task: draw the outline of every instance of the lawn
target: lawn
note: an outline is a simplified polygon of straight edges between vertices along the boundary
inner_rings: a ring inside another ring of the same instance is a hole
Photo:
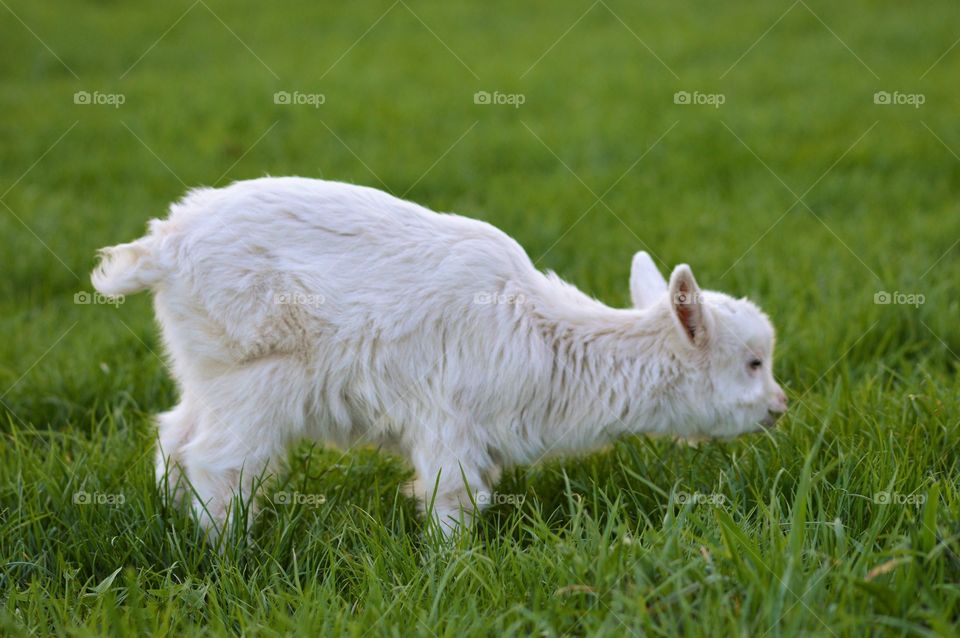
[[[506,635],[768,636],[955,635],[960,618],[960,130],[960,5],[941,0],[918,6],[896,2],[533,2],[444,3],[407,0],[356,3],[183,1],[143,3],[1,0],[0,5],[0,252],[0,622],[2,635]],[[778,329],[777,377],[791,397],[791,409],[776,432],[692,447],[661,439],[627,438],[589,456],[514,469],[496,487],[503,499],[455,544],[430,541],[401,487],[411,474],[399,460],[370,449],[297,448],[279,482],[291,502],[266,502],[250,533],[230,535],[220,553],[207,547],[189,515],[169,508],[154,486],[151,417],[177,401],[146,294],[113,305],[89,294],[95,249],[135,238],[187,188],[265,175],[317,176],[381,187],[430,207],[490,221],[518,240],[535,261],[612,306],[626,306],[632,253],[649,249],[664,270],[689,262],[703,287],[751,297],[769,313]]]

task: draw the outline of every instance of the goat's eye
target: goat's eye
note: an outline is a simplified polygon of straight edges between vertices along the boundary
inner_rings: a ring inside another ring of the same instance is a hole
[[[756,359],[753,359],[749,362],[749,366],[751,370],[757,370],[761,368],[762,366],[762,361],[759,359],[754,358]]]

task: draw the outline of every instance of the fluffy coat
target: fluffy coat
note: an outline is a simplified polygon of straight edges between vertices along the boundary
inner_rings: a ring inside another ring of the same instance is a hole
[[[408,459],[416,471],[415,493],[448,533],[472,517],[504,466],[534,462],[548,455],[586,451],[624,433],[652,433],[691,437],[732,436],[767,425],[786,408],[786,398],[772,377],[773,328],[752,302],[700,290],[688,266],[677,266],[667,284],[645,252],[634,257],[630,286],[636,308],[611,309],[549,273],[538,272],[520,245],[490,224],[451,214],[440,214],[374,189],[306,178],[262,178],[215,189],[194,189],[171,208],[167,220],[151,220],[148,235],[134,242],[104,249],[92,281],[99,292],[113,296],[150,289],[181,399],[174,409],[159,416],[158,478],[177,484],[183,471],[193,490],[193,503],[211,529],[220,528],[229,515],[232,496],[249,497],[254,478],[274,471],[292,443],[306,438],[347,447],[361,443],[387,447]]]

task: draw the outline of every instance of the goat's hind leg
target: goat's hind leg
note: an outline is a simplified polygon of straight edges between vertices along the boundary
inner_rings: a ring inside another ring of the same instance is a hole
[[[256,509],[254,501],[259,482],[276,471],[282,448],[277,431],[271,428],[272,422],[257,415],[244,415],[233,412],[219,412],[215,414],[204,414],[193,437],[184,448],[184,465],[193,495],[193,507],[200,522],[207,531],[210,538],[215,538],[230,527],[239,506],[249,507],[246,525],[250,524]]]
[[[162,496],[170,498],[175,505],[182,502],[183,494],[188,488],[182,471],[183,447],[190,439],[196,426],[196,420],[198,416],[192,406],[192,402],[186,395],[172,410],[157,415],[157,448],[155,458],[157,484]]]
[[[256,510],[255,494],[260,482],[276,472],[290,442],[299,430],[304,416],[297,406],[303,403],[296,394],[297,383],[284,362],[273,361],[249,365],[215,380],[210,386],[200,410],[200,417],[190,439],[183,448],[183,463],[194,496],[193,505],[200,521],[213,537],[230,527],[232,517],[237,513],[233,503],[249,505],[247,526]]]

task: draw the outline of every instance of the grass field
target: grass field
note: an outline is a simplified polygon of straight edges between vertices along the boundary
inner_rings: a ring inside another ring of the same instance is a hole
[[[0,252],[0,429],[0,634],[9,635],[480,635],[662,635],[769,636],[956,635],[960,614],[960,382],[960,246],[959,5],[942,0],[919,7],[897,2],[503,2],[264,3],[211,0],[141,3],[2,0],[0,4]],[[424,540],[414,506],[400,492],[410,473],[399,461],[372,450],[297,449],[283,489],[323,497],[297,506],[267,502],[250,535],[211,552],[190,517],[167,507],[154,488],[151,415],[176,403],[147,295],[117,305],[86,302],[95,249],[134,238],[187,188],[268,174],[332,178],[384,188],[434,208],[489,220],[520,241],[534,260],[611,305],[627,305],[630,257],[648,248],[665,268],[688,261],[702,286],[756,299],[779,327],[777,373],[793,407],[776,432],[691,448],[663,440],[627,439],[588,457],[515,469],[496,489],[512,498],[488,511],[474,531],[450,546]]]

